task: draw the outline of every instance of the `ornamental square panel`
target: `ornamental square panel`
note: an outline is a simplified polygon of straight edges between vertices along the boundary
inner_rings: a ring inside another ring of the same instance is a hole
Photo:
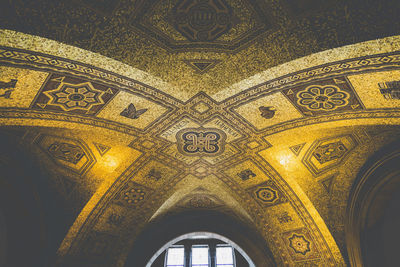
[[[255,186],[248,188],[246,191],[250,193],[253,198],[264,207],[268,207],[287,202],[287,198],[286,197],[283,193],[272,180],[267,180],[267,181]]]
[[[312,237],[306,228],[298,229],[282,233],[281,236],[287,250],[293,261],[298,262],[296,261],[301,261],[320,258],[320,253]]]
[[[143,130],[162,119],[172,110],[170,107],[166,106],[164,102],[158,101],[157,102],[150,99],[144,95],[134,94],[126,91],[122,91],[117,95],[101,110],[97,116],[101,118],[114,121]]]
[[[46,80],[37,96],[31,105],[31,108],[39,110],[46,110],[57,111],[94,116],[117,94],[119,90],[105,86],[100,84],[74,77],[64,76],[56,74],[51,74]]]
[[[0,66],[0,107],[13,107],[28,108],[48,75],[46,72],[17,68],[2,66]]]
[[[131,182],[126,183],[123,188],[119,191],[114,200],[115,204],[127,207],[134,209],[138,209],[139,208],[143,205],[145,201],[149,200],[151,196],[151,193],[153,190],[149,188],[134,182],[130,181]]]
[[[279,124],[285,122],[289,120],[293,120],[298,119],[303,117],[302,113],[298,111],[294,105],[280,92],[277,92],[263,96],[253,100],[244,102],[239,106],[232,110],[239,115],[253,127],[258,130],[262,130],[268,127]]]
[[[311,116],[325,114],[331,112],[354,111],[363,109],[364,107],[352,87],[350,83],[346,77],[339,77],[330,79],[322,80],[292,88],[283,90],[283,94],[306,116]]]
[[[367,109],[394,108],[400,108],[400,70],[392,70],[390,71],[383,71],[372,73],[367,73],[348,76],[348,78],[354,88]]]
[[[353,149],[359,144],[353,135],[345,135],[343,136],[331,137],[326,139],[316,140],[310,147],[305,154],[302,160],[303,163],[314,176],[317,176],[339,166],[346,158]]]
[[[96,161],[94,156],[91,151],[83,141],[56,136],[43,134],[41,134],[36,138],[35,142],[43,152],[47,154],[53,162],[60,166],[80,175],[84,174],[94,165]]]

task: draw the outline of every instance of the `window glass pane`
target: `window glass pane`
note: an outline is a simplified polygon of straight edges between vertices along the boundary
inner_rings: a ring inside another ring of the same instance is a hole
[[[192,266],[208,266],[209,258],[208,251],[208,247],[202,246],[193,246],[192,249]]]
[[[167,252],[167,267],[171,266],[184,266],[184,248],[182,247],[172,247],[174,248],[169,248]]]
[[[216,251],[216,260],[217,266],[233,266],[233,254],[232,247],[224,246],[217,246]]]

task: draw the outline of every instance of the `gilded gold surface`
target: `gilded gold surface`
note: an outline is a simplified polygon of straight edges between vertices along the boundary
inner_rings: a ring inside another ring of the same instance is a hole
[[[321,40],[317,33],[330,27],[326,21],[316,30],[311,31],[293,24],[293,11],[286,5],[279,6],[269,1],[261,8],[275,18],[282,12],[280,28],[273,25],[258,39],[232,52],[212,50],[172,51],[158,46],[156,41],[135,29],[120,28],[132,7],[124,0],[111,12],[79,6],[75,14],[86,15],[88,25],[94,25],[105,16],[107,23],[103,27],[82,29],[93,34],[90,39],[76,37],[73,28],[62,36],[50,35],[52,27],[47,24],[48,30],[36,29],[35,33],[58,41],[7,30],[0,30],[0,123],[3,128],[16,127],[25,131],[20,143],[27,152],[40,160],[40,165],[52,174],[55,186],[74,211],[74,221],[58,250],[58,263],[90,260],[91,240],[99,233],[109,238],[111,244],[104,253],[115,255],[111,262],[98,263],[94,266],[122,266],[136,237],[149,221],[182,210],[204,208],[229,212],[254,229],[265,239],[279,266],[345,266],[344,218],[349,190],[359,170],[369,156],[390,141],[398,139],[400,119],[399,101],[395,87],[390,97],[384,95],[379,84],[400,81],[400,36],[395,36],[314,53],[325,49],[366,40],[377,30],[373,28],[353,42],[337,36]],[[229,1],[237,20],[229,33],[221,36],[221,41],[231,41],[258,25],[246,1]],[[161,11],[171,9],[176,1],[164,1],[153,8],[146,22],[176,41],[186,41],[171,25],[170,18]],[[220,151],[207,155],[185,151],[184,143],[205,150],[203,132],[214,136],[223,133],[224,138],[207,140]],[[222,60],[203,75],[196,72],[184,63],[186,59],[203,59]],[[178,133],[186,128],[197,134],[197,142]],[[293,246],[293,237],[300,242],[309,242],[310,251]],[[61,88],[65,83],[72,89],[60,95],[48,93]],[[48,4],[52,10],[57,8],[68,9],[69,4]],[[329,101],[334,104],[313,106],[311,101]],[[339,19],[341,15],[321,11],[324,15]],[[304,24],[313,17],[301,12]],[[60,146],[72,153],[63,155]],[[91,51],[63,44],[59,40]],[[43,9],[38,17],[49,15]],[[361,12],[371,14],[369,8]],[[333,97],[325,92],[336,92]],[[77,108],[60,108],[64,105]]]

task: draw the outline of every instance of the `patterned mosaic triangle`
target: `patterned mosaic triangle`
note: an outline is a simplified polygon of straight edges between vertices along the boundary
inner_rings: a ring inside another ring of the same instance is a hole
[[[302,149],[306,143],[301,143],[303,144],[299,144],[291,147],[289,149],[297,156],[299,155]]]
[[[196,59],[192,60],[183,60],[184,62],[198,73],[201,74],[203,74],[208,71],[221,61],[220,60]]]
[[[333,180],[334,182],[335,175],[332,175],[327,178],[320,181],[320,182],[329,194],[331,192],[333,185]]]
[[[109,149],[111,148],[109,147],[108,146],[97,143],[94,143],[94,144],[96,148],[102,157]]]

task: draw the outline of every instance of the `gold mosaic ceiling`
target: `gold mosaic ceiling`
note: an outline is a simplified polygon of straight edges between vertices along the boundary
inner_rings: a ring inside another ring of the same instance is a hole
[[[400,116],[400,36],[393,36],[400,23],[395,15],[398,8],[396,1],[356,1],[328,1],[321,5],[312,0],[296,1],[217,1],[83,1],[44,1],[10,2],[5,5],[6,15],[1,17],[0,48],[0,124],[10,131],[19,131],[21,145],[52,174],[54,186],[75,211],[74,220],[58,251],[58,262],[66,265],[84,261],[96,266],[122,266],[136,237],[150,220],[184,209],[211,209],[228,211],[257,231],[267,242],[279,266],[345,266],[344,222],[348,193],[358,170],[373,153],[390,141],[398,139]],[[386,38],[360,43],[378,37]]]
[[[21,0],[17,1],[6,1],[2,6],[2,15],[0,21],[1,27],[44,37],[99,53],[122,62],[153,75],[168,83],[168,89],[157,87],[177,97],[176,90],[182,99],[187,100],[196,92],[203,91],[211,95],[225,89],[236,88],[235,84],[270,68],[294,59],[332,48],[398,34],[400,23],[398,19],[399,5],[397,0],[374,1],[350,0],[323,1],[317,0],[244,0],[190,1],[168,0],[161,1],[127,0],[90,0],[58,1],[44,0],[36,1]],[[209,20],[196,20],[194,11],[198,9],[211,16]],[[248,88],[248,85],[242,85],[235,93]],[[309,67],[302,64],[295,71]],[[192,2],[190,6],[185,6],[185,2]]]

